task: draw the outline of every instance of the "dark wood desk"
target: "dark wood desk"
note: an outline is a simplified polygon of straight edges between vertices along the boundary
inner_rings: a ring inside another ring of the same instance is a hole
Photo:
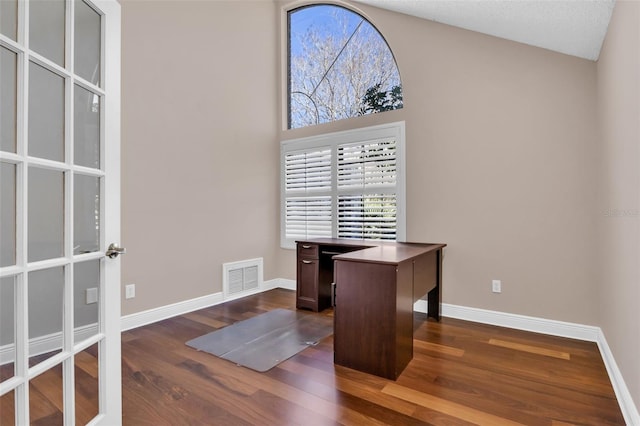
[[[428,316],[440,320],[442,269],[442,250],[446,244],[423,244],[334,239],[313,239],[298,242],[297,307],[315,310],[321,310],[331,305],[332,293],[331,284],[335,282],[334,331],[334,363],[395,380],[413,357],[413,303],[428,294]]]

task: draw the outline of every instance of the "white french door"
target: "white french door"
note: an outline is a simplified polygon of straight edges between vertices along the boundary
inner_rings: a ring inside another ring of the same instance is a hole
[[[0,424],[95,425],[121,424],[120,323],[120,261],[116,254],[107,258],[107,247],[120,239],[120,7],[116,0],[0,0]]]

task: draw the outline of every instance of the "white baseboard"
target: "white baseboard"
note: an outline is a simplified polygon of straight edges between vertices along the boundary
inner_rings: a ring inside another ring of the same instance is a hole
[[[62,332],[57,332],[46,335],[36,337],[29,340],[29,356],[31,357],[62,349],[63,344],[63,337]],[[96,323],[78,327],[74,331],[74,342],[80,342],[94,335],[98,334],[98,328]],[[7,344],[0,347],[0,365],[15,362],[15,344]]]
[[[218,304],[224,302],[223,292],[219,292],[204,296],[179,302],[164,306],[136,313],[127,315],[121,317],[121,331],[124,331],[136,328],[197,310]]]
[[[586,341],[597,342],[600,331],[599,327],[546,319],[502,312],[462,306],[443,303],[441,307],[442,311],[441,316],[504,327],[556,336],[576,339]],[[420,300],[414,304],[414,311],[427,313],[427,300]]]
[[[606,368],[619,404],[627,425],[632,426],[640,426],[640,416],[625,382],[618,368],[610,348],[600,327],[591,326],[539,318],[475,308],[448,304],[443,303],[441,315],[447,317],[527,331],[556,336],[576,339],[585,341],[596,342]],[[418,312],[427,313],[427,300],[420,300],[414,304],[414,310]]]
[[[276,288],[285,288],[295,290],[295,280],[276,279],[263,281],[260,288],[255,290],[232,296],[225,299],[222,292],[215,293],[200,297],[183,301],[153,309],[123,316],[121,319],[121,330],[124,331],[132,329],[204,308],[266,291]]]
[[[640,414],[637,407],[634,402],[615,360],[602,330],[599,330],[597,343],[610,379],[619,404],[625,420],[625,423],[630,426],[640,426]]]
[[[278,278],[269,281],[271,284],[271,288],[281,288],[289,290],[296,290],[296,280],[286,279],[282,278]]]

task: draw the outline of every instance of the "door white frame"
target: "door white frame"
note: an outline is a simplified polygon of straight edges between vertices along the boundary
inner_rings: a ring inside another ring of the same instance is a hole
[[[74,355],[99,342],[99,412],[90,425],[117,425],[122,423],[121,392],[120,296],[120,258],[110,259],[104,256],[110,242],[120,243],[120,81],[121,9],[117,0],[86,0],[101,16],[102,88],[94,86],[62,67],[29,49],[29,0],[18,0],[18,27],[17,42],[0,33],[0,45],[17,54],[17,153],[0,152],[0,160],[16,165],[16,265],[0,268],[0,277],[17,277],[15,284],[15,368],[14,377],[0,383],[0,396],[13,391],[15,400],[15,425],[29,424],[29,381],[58,364],[63,364],[63,409],[66,426],[75,425]],[[28,263],[26,241],[28,232],[27,223],[28,173],[29,164],[65,173],[65,180],[73,179],[74,171],[101,178],[101,225],[99,251],[74,256],[72,239],[73,211],[71,184],[64,183],[64,252],[63,257]],[[65,79],[65,159],[60,162],[27,156],[28,102],[29,62],[41,64]],[[62,338],[62,352],[29,369],[29,331],[27,322],[28,296],[28,272],[57,266],[65,268],[64,302],[65,310]],[[101,97],[100,110],[102,171],[73,165],[70,160],[73,134],[73,84],[85,86]],[[76,344],[74,338],[72,281],[74,261],[101,260],[99,328],[93,336]],[[77,0],[66,0],[65,64],[73,64],[74,24],[74,8]]]
[[[120,242],[121,225],[120,221],[121,201],[120,160],[121,156],[120,143],[121,125],[120,121],[121,55],[121,5],[115,0],[94,0],[94,4],[103,11],[103,42],[104,60],[103,64],[104,88],[106,93],[103,111],[104,135],[104,168],[106,176],[104,194],[105,222],[103,229],[105,236],[103,240],[106,246],[113,242]],[[106,259],[104,264],[104,284],[101,288],[102,296],[101,322],[105,336],[100,368],[100,415],[95,421],[95,425],[118,425],[122,423],[121,372],[121,331],[120,327],[121,307],[121,259]],[[106,251],[106,247],[101,248]]]

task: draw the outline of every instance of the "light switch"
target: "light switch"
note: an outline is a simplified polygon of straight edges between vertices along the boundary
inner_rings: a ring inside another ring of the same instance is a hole
[[[130,284],[125,286],[125,298],[127,299],[134,298],[135,296],[135,284]]]
[[[99,288],[96,287],[92,288],[86,289],[86,304],[92,304],[97,302],[98,300],[98,289]]]

